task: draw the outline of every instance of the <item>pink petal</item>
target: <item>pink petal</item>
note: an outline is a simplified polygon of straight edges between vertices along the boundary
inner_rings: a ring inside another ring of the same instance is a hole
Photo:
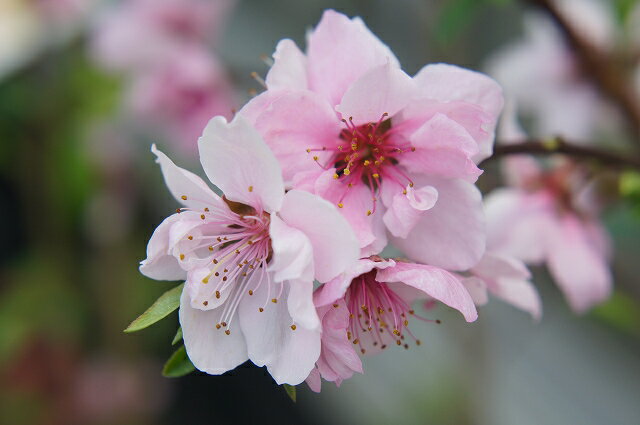
[[[411,233],[405,238],[392,238],[393,244],[413,260],[452,270],[464,270],[468,269],[477,263],[484,253],[486,239],[484,217],[480,193],[475,186],[461,180],[447,180],[431,178],[421,178],[416,180],[416,185],[430,185],[436,188],[438,192],[438,200],[434,207],[424,212]]]
[[[314,368],[309,375],[305,381],[309,387],[313,392],[320,393],[321,391],[321,380],[320,373],[317,368]]]
[[[537,291],[533,285],[529,280],[531,276],[524,263],[512,257],[496,254],[488,251],[483,258],[471,271],[476,276],[485,282],[489,291],[495,296],[516,307],[531,314],[535,320],[540,320],[542,313],[542,307],[540,298]]]
[[[390,117],[394,115],[408,104],[415,90],[412,79],[396,66],[387,63],[370,70],[362,76],[349,87],[336,109],[345,120],[351,117],[356,125],[361,125],[373,122],[378,122],[385,113]]]
[[[612,284],[612,277],[605,258],[594,249],[581,222],[574,215],[566,215],[557,225],[555,231],[547,233],[548,253],[547,263],[553,277],[564,293],[573,310],[580,313],[584,312],[609,297]]]
[[[377,280],[381,282],[400,282],[422,291],[427,295],[461,312],[468,323],[477,320],[477,312],[473,300],[459,279],[445,270],[436,267],[425,265],[401,262],[397,262],[395,266],[377,271]]]
[[[196,175],[175,165],[165,154],[158,150],[154,144],[150,150],[157,156],[156,162],[160,165],[166,183],[171,193],[178,202],[187,207],[197,209],[202,209],[221,202],[220,197],[214,193],[202,179]]]
[[[320,178],[316,181],[316,194],[335,205],[341,204],[344,206],[338,210],[348,222],[358,238],[360,247],[364,248],[376,242],[379,237],[384,237],[384,235],[380,235],[375,232],[375,220],[382,213],[377,211],[374,215],[367,212],[373,210],[373,206],[371,190],[363,184],[355,184],[350,188],[343,182],[333,178],[336,170],[332,168],[323,173]],[[378,203],[379,209],[383,206]]]
[[[481,279],[477,277],[473,276],[467,277],[457,276],[465,288],[472,298],[475,305],[480,306],[486,305],[488,302],[488,297],[487,286],[485,282]]]
[[[489,122],[483,127],[486,132],[487,136],[477,141],[480,153],[474,158],[478,161],[491,155],[495,128],[499,114],[503,106],[504,102],[501,88],[494,80],[483,74],[455,66],[444,64],[432,64],[424,67],[415,75],[414,80],[422,97],[433,99],[443,102],[461,101],[480,106],[489,118]]]
[[[243,363],[248,359],[247,350],[243,335],[238,325],[237,314],[233,320],[236,326],[231,329],[230,335],[226,335],[222,329],[216,329],[215,324],[220,323],[223,309],[219,308],[207,311],[193,309],[190,305],[190,301],[187,291],[183,291],[179,313],[179,318],[183,333],[183,337],[187,353],[194,366],[199,370],[209,374],[218,375],[230,370]]]
[[[284,39],[279,42],[273,55],[274,63],[270,69],[266,77],[266,83],[269,90],[284,89],[299,90],[303,90],[307,89],[306,62],[306,57],[291,39]]]
[[[421,126],[410,136],[411,145],[417,149],[436,149],[440,148],[455,149],[468,156],[472,156],[478,152],[478,147],[476,142],[464,127],[446,115],[438,112]]]
[[[341,125],[335,113],[326,101],[316,94],[306,91],[282,93],[257,115],[255,121],[255,126],[282,165],[284,180],[289,184],[297,173],[315,169],[322,170],[321,166],[313,160],[314,156],[318,156],[320,164],[325,164],[329,161],[328,152],[321,151],[323,147],[333,147],[338,144]],[[306,151],[313,148],[312,152]]]
[[[273,212],[279,210],[284,194],[284,186],[280,167],[275,157],[256,130],[241,116],[237,116],[230,124],[222,117],[215,117],[211,119],[198,142],[200,157],[204,170],[211,181],[222,190],[228,199],[251,206],[259,210],[263,209],[268,212]]]
[[[286,303],[280,302],[275,304],[270,302],[266,285],[262,285],[252,296],[245,296],[240,303],[240,324],[246,339],[249,357],[256,365],[262,366],[266,365],[269,372],[278,384],[298,385],[306,379],[314,368],[320,353],[320,331],[307,329],[299,326],[292,330],[293,321],[289,313]],[[288,297],[289,287],[285,284],[284,297]],[[264,307],[264,312],[259,312],[258,307]]]
[[[419,220],[423,212],[429,210],[435,205],[438,198],[438,193],[436,189],[430,186],[421,187],[417,190],[407,185],[406,194],[400,192],[395,195],[391,204],[384,215],[384,222],[387,228],[395,237],[405,238]]]
[[[333,303],[337,300],[343,298],[347,290],[353,279],[374,269],[384,269],[395,265],[394,260],[378,261],[374,261],[368,258],[362,258],[355,263],[341,275],[321,286],[314,294],[314,302],[317,307],[322,307]]]
[[[143,275],[156,280],[182,280],[186,278],[186,271],[181,268],[176,258],[170,252],[170,248],[169,237],[171,228],[180,218],[180,214],[173,214],[164,220],[154,231],[147,246],[147,258],[141,262],[139,270]]]
[[[290,190],[285,196],[279,215],[287,225],[299,230],[308,238],[313,249],[313,261],[315,272],[315,278],[322,282],[328,281],[344,271],[358,259],[359,253],[359,243],[348,222],[341,216],[336,207],[327,201],[309,193],[297,190]]]
[[[375,67],[390,62],[397,67],[397,60],[389,48],[380,41],[365,25],[360,18],[350,19],[344,15],[332,10],[325,11],[319,24],[308,36],[308,74],[310,89],[321,94],[334,106],[338,104],[349,86],[365,73]]]

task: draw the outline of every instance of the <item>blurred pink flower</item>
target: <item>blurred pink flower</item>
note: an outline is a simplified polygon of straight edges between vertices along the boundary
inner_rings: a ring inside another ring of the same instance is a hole
[[[240,117],[228,124],[223,117],[215,117],[209,123],[199,141],[200,159],[207,176],[226,195],[219,197],[197,176],[176,166],[169,158],[154,148],[169,190],[185,208],[166,219],[155,231],[148,244],[147,257],[140,265],[141,272],[151,278],[161,280],[186,280],[179,313],[186,349],[190,359],[199,370],[212,374],[221,374],[250,359],[257,365],[266,366],[277,383],[299,384],[308,376],[320,354],[320,323],[312,298],[314,277],[324,283],[344,271],[358,256],[357,242],[348,224],[331,204],[309,193],[293,190],[285,193],[279,164],[258,133]]]
[[[122,3],[112,10],[107,10],[97,24],[92,45],[92,52],[97,61],[109,69],[123,71],[153,65],[159,61],[164,62],[167,56],[174,56],[175,51],[181,51],[185,46],[211,44],[216,42],[218,34],[234,4],[234,0],[131,0]]]
[[[393,52],[368,30],[360,18],[352,19],[328,9],[316,28],[309,33],[307,55],[303,54],[291,40],[281,40],[274,54],[274,63],[266,78],[267,91],[254,98],[239,113],[249,119],[263,136],[282,165],[286,185],[315,193],[337,205],[358,235],[363,255],[376,254],[387,244],[387,229],[394,244],[413,259],[451,269],[465,269],[478,262],[484,250],[484,227],[480,193],[473,184],[481,172],[474,163],[491,154],[496,119],[503,102],[500,88],[493,80],[481,74],[450,65],[438,64],[426,66],[412,78],[402,71]]]
[[[595,88],[582,75],[573,52],[556,26],[548,17],[537,13],[528,13],[524,21],[524,38],[506,47],[494,54],[487,65],[488,74],[496,78],[504,88],[506,96],[516,102],[523,113],[533,119],[533,136],[562,136],[577,141],[587,141],[593,138],[595,130],[609,125],[612,118],[608,113]],[[580,34],[595,47],[604,50],[613,48],[616,25],[612,7],[603,0],[557,0],[557,5],[559,9]]]
[[[197,149],[196,140],[211,117],[221,115],[229,119],[232,115],[232,108],[234,95],[224,70],[214,57],[201,49],[189,46],[180,51],[176,51],[154,67],[133,75],[126,93],[126,101],[129,109],[133,114],[137,123],[152,131],[156,135],[172,142],[182,153],[191,154]]]
[[[494,253],[489,249],[478,264],[470,270],[471,277],[462,278],[462,282],[471,295],[476,305],[481,306],[488,302],[487,292],[507,303],[531,314],[534,320],[539,321],[542,316],[542,307],[540,298],[536,288],[531,282],[531,274],[523,262],[510,256]]]
[[[353,347],[357,346],[362,354],[375,354],[391,345],[409,347],[408,338],[413,339],[416,344],[420,344],[408,327],[411,319],[433,322],[417,315],[410,306],[417,299],[426,299],[440,302],[460,311],[468,323],[477,320],[477,313],[472,297],[456,275],[437,267],[372,256],[360,260],[344,273],[320,287],[314,295],[314,301],[320,312],[326,305],[343,312],[337,314],[330,334],[322,339],[325,356],[320,358],[317,367],[307,382],[314,391],[320,391],[319,375],[326,380],[335,382],[339,385],[343,379],[351,377],[354,371],[360,372],[361,365],[355,361],[346,341],[350,341]],[[345,330],[346,334],[339,338],[339,332]]]
[[[594,192],[594,187],[581,168],[566,158],[551,158],[545,169],[532,157],[523,155],[505,159],[503,163],[508,187],[496,189],[486,197],[488,245],[494,253],[512,256],[528,263],[546,263],[552,276],[563,291],[572,309],[577,312],[583,312],[606,299],[611,293],[612,277],[608,265],[610,246],[608,234],[599,219],[599,204]],[[503,118],[502,136],[505,140],[516,141],[525,137],[509,112]]]

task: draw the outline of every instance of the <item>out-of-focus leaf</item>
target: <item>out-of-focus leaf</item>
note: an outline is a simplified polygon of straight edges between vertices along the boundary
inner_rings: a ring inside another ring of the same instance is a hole
[[[181,377],[186,375],[194,371],[195,367],[190,360],[187,355],[185,347],[182,346],[174,352],[165,364],[162,371],[163,376],[171,378]]]
[[[174,345],[175,345],[183,339],[182,327],[179,327],[173,339],[171,344]]]
[[[617,329],[635,336],[640,336],[640,303],[634,299],[616,290],[608,301],[595,308],[591,313],[596,317]]]
[[[631,205],[635,213],[640,215],[640,173],[634,172],[627,172],[621,175],[619,183],[619,189],[620,193]]]
[[[638,2],[638,0],[614,0],[613,3],[619,19],[621,22],[625,22],[630,13]]]
[[[127,333],[135,332],[143,329],[155,323],[164,318],[177,309],[180,303],[180,298],[184,284],[180,284],[174,288],[164,293],[141,315],[130,324],[124,331]]]
[[[283,384],[283,387],[288,396],[289,396],[294,403],[296,402],[296,387],[288,384]]]
[[[452,0],[447,2],[441,9],[438,21],[435,31],[435,35],[438,41],[442,43],[449,41],[459,35],[471,21],[478,9],[484,2],[477,0]]]

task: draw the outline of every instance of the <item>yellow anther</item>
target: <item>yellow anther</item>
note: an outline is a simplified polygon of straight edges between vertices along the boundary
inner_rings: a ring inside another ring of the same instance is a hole
[[[340,176],[336,173],[334,173],[333,177],[334,179],[338,179],[339,177]]]
[[[205,220],[205,215],[203,214],[201,214],[200,218],[203,220]]]
[[[344,171],[345,176],[346,175],[350,175],[350,171],[347,167]]]
[[[343,203],[338,203],[337,205],[339,208],[343,208],[344,206],[344,204]]]
[[[220,297],[221,296],[219,291],[217,291],[216,290],[215,295],[218,300]]]
[[[372,213],[372,211],[370,210],[367,211],[367,216],[370,216]]]
[[[208,247],[209,251],[213,251],[214,250],[213,246],[210,246]]]
[[[314,161],[318,161],[319,157],[317,156],[313,156]]]
[[[271,301],[273,302],[271,303],[277,303],[277,299],[275,298],[274,297]]]
[[[307,153],[310,153],[311,151],[310,147],[309,149],[308,147],[306,150]]]
[[[363,163],[364,166],[366,166],[370,165],[371,162],[369,160],[365,160]]]
[[[216,329],[220,329],[221,327],[221,325],[219,324],[214,325],[216,326]]]
[[[297,328],[295,324],[291,325],[291,329],[293,330],[297,330],[295,329]]]
[[[249,192],[253,192],[253,186],[249,186],[248,189]]]
[[[183,200],[187,200],[187,196],[186,195],[182,195],[181,198]]]
[[[248,293],[251,297],[253,295],[253,291],[251,290],[249,290]]]
[[[189,235],[188,238],[189,240],[193,240],[193,236]]]
[[[203,277],[202,282],[203,284],[207,284],[209,280],[209,277],[208,276],[204,278]]]
[[[180,254],[180,260],[184,260],[185,256],[184,254]]]
[[[372,176],[373,178],[378,179],[380,177],[378,173],[374,173]]]

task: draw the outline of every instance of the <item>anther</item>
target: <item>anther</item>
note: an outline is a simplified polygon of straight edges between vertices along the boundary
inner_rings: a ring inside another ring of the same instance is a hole
[[[249,192],[253,192],[253,186],[249,186],[248,189]]]
[[[415,341],[416,345],[419,345],[417,346],[421,345],[421,341],[420,340],[417,340]]]
[[[222,323],[221,321],[221,325],[224,327],[228,326],[227,325],[227,323],[223,321]]]
[[[215,295],[218,300],[220,297],[220,293],[219,291],[215,291]]]
[[[218,260],[214,258],[212,262],[215,264],[218,264]]]
[[[193,240],[193,236],[191,235],[189,235],[188,238],[188,240]]]
[[[185,256],[184,254],[180,254],[180,260],[184,260]]]
[[[251,297],[253,295],[253,291],[251,290],[249,290],[248,293]]]
[[[296,326],[294,323],[292,326],[291,324],[291,329],[295,331],[296,330]]]
[[[340,306],[337,304],[333,304],[334,309],[335,308],[338,308]]]
[[[202,279],[202,283],[205,284],[207,284],[209,279],[210,278],[206,277]]]
[[[221,327],[221,325],[219,324],[214,325],[216,326],[216,329],[220,329]]]
[[[201,214],[200,217],[202,220],[205,220],[205,215],[203,214]]]
[[[203,305],[206,306],[208,305],[208,301],[204,300],[206,301],[203,301]]]
[[[343,208],[344,206],[344,204],[343,203],[338,203],[337,205],[339,208]]]
[[[261,307],[257,310],[259,310],[259,312],[263,312],[265,310]]]
[[[223,281],[227,281],[227,276],[223,276],[223,280],[222,278]]]
[[[363,353],[364,355],[366,351],[363,347],[361,350],[362,355]]]
[[[228,328],[226,331],[225,329],[225,334],[228,335],[230,335],[230,331]]]
[[[358,344],[359,340],[358,338],[357,338],[353,340],[353,344],[356,345],[354,344]]]
[[[371,210],[368,210],[366,215],[369,216],[373,213],[372,212]]]
[[[181,198],[181,199],[186,201],[187,200],[187,196],[186,195],[182,195]]]
[[[273,302],[271,303],[277,303],[277,299],[275,298],[274,297],[271,301]]]

